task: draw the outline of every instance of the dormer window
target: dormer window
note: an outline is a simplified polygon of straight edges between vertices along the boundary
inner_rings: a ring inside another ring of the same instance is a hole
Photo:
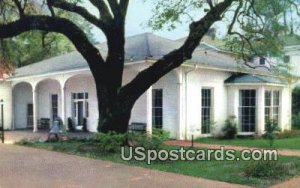
[[[266,63],[266,59],[262,57],[260,57],[259,61],[259,65],[265,65]]]
[[[285,55],[283,58],[284,63],[289,63],[290,61],[290,56],[289,55]]]

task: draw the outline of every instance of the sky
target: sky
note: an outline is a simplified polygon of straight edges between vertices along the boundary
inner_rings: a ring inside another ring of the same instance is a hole
[[[189,27],[189,26],[188,22],[185,22],[177,27],[175,30],[169,31],[167,29],[159,31],[155,31],[155,33],[148,25],[147,27],[147,22],[151,17],[153,14],[152,10],[153,8],[153,3],[152,5],[149,1],[139,0],[130,0],[127,17],[126,20],[126,36],[130,36],[147,32],[151,32],[160,36],[171,39],[177,39],[182,38],[188,35]],[[105,41],[105,38],[103,34],[99,30],[95,28],[93,32],[97,41],[101,42]],[[90,4],[86,5],[89,10],[90,11],[96,14],[97,12],[96,8],[93,5]]]

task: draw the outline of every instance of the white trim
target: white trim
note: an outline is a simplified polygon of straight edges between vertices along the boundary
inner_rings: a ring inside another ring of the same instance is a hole
[[[249,136],[254,135],[257,133],[253,132],[238,132],[237,135],[244,136]]]
[[[29,75],[27,76],[13,77],[5,79],[8,81],[16,81],[26,79],[41,77],[53,76],[54,75],[66,74],[80,72],[88,71],[89,74],[91,74],[89,66],[85,68],[72,69],[70,70],[60,71],[49,73],[45,73],[34,75]],[[123,64],[126,66],[134,65],[136,64],[147,63],[144,60],[143,61],[139,61],[127,63]]]
[[[287,85],[282,84],[268,83],[226,83],[223,85],[228,86],[275,86],[280,87],[284,87]]]

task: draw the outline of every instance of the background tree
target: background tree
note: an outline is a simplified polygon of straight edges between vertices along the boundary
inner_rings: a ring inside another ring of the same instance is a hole
[[[24,66],[48,58],[75,50],[75,49],[71,42],[63,35],[56,33],[52,33],[45,31],[29,31],[12,38],[4,39],[0,39],[0,56],[5,59],[16,67]],[[78,15],[63,11],[57,11],[58,16],[67,17],[72,20],[78,25],[82,28],[92,42],[95,43],[95,40],[92,34],[92,25],[82,19]],[[33,1],[28,3],[29,8],[27,12],[31,14],[41,14],[47,12],[45,5]],[[0,19],[13,20],[18,18],[18,16],[11,11],[6,7],[13,7],[13,3],[11,0],[9,5],[8,3],[5,8],[3,5],[0,10],[1,15],[4,14]]]
[[[271,32],[274,30],[273,22],[267,22],[269,14],[264,14],[263,6],[273,4],[279,7],[282,0],[213,0],[180,0],[166,1],[164,0],[152,1],[155,5],[155,15],[150,23],[154,28],[159,29],[167,25],[172,29],[184,17],[189,17],[198,18],[190,22],[189,34],[182,46],[170,52],[147,68],[139,73],[133,80],[126,85],[122,87],[122,78],[124,66],[125,23],[129,0],[90,0],[88,1],[98,9],[99,14],[95,15],[89,12],[81,1],[59,0],[45,0],[48,9],[48,13],[43,13],[33,14],[29,13],[28,3],[34,1],[26,0],[12,0],[12,5],[8,5],[11,0],[1,0],[0,5],[4,10],[12,10],[17,17],[12,20],[7,20],[3,19],[0,23],[0,38],[8,38],[16,36],[28,31],[37,30],[59,33],[67,37],[86,60],[89,66],[95,81],[97,91],[99,115],[99,125],[98,130],[104,132],[112,131],[123,133],[127,131],[131,110],[136,100],[153,84],[176,67],[178,67],[185,61],[192,58],[192,54],[199,44],[202,38],[209,30],[214,23],[218,21],[227,21],[228,25],[228,34],[238,36],[242,46],[241,51],[244,51],[246,44],[250,47],[261,47],[265,38],[277,36]],[[70,19],[58,15],[58,11],[70,12],[78,15],[101,30],[104,34],[107,40],[108,52],[105,60],[99,51],[88,38],[84,31]],[[275,10],[273,12],[279,14],[282,10]],[[191,16],[189,12],[194,12],[196,16]],[[257,42],[258,45],[253,46],[251,42]]]

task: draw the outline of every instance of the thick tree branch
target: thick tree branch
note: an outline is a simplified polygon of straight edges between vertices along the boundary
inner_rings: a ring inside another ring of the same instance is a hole
[[[64,35],[70,39],[77,49],[83,56],[88,62],[92,72],[99,70],[99,66],[104,63],[104,61],[98,49],[92,45],[88,39],[85,34],[80,28],[70,21],[66,19],[46,16],[24,16],[24,17],[16,21],[7,24],[1,25],[0,23],[0,38],[10,38],[18,35],[24,32],[32,30],[40,30],[60,33]]]
[[[129,3],[129,0],[120,0],[120,4],[119,2],[120,6],[119,4],[121,12],[121,13],[124,18],[126,17]]]
[[[120,11],[119,6],[117,0],[109,0],[108,2],[110,6],[111,11],[112,11],[115,18],[120,16]]]
[[[17,8],[20,16],[21,17],[25,16],[24,15],[24,8],[22,8],[22,6],[19,0],[13,0],[13,1]]]
[[[192,54],[195,49],[199,44],[202,38],[212,25],[215,22],[221,19],[220,15],[221,16],[232,3],[232,2],[236,0],[226,0],[217,5],[204,16],[200,21],[194,22],[190,25],[190,32],[188,37],[185,42],[180,48],[173,51],[163,57],[153,64],[153,65],[139,73],[131,82],[126,85],[122,87],[119,93],[120,100],[126,99],[126,103],[128,103],[123,105],[130,108],[134,101],[138,98],[152,85],[156,82],[162,77],[169,72],[175,68],[179,66],[186,60],[192,58]]]
[[[83,7],[75,5],[76,4],[66,2],[61,0],[47,0],[50,7],[53,7],[51,6],[58,8],[71,12],[78,14],[84,18],[85,19],[92,24],[93,24],[101,29],[105,32],[107,31],[107,27],[106,26],[103,22],[93,15],[87,10]]]
[[[105,2],[103,1],[105,0],[90,0],[91,3],[99,10],[100,16],[100,17],[103,21],[104,22],[108,22],[112,20],[113,18],[110,12],[109,8]]]

